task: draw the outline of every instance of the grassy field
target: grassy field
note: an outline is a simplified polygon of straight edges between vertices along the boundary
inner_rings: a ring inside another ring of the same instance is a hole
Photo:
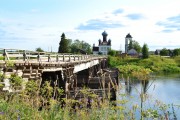
[[[109,56],[109,63],[110,67],[115,67],[119,68],[120,72],[123,73],[130,73],[134,71],[136,71],[140,69],[148,69],[152,71],[153,72],[159,72],[157,73],[164,72],[172,72],[170,73],[176,72],[180,72],[180,56],[171,58],[166,58],[159,56],[152,55],[147,59],[135,58],[127,57],[123,58],[119,57],[115,57]]]

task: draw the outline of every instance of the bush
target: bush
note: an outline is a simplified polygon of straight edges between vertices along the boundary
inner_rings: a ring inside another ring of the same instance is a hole
[[[0,60],[4,60],[4,57],[2,56],[0,56]]]
[[[113,56],[117,55],[116,54],[116,51],[114,50],[109,50],[108,55]]]

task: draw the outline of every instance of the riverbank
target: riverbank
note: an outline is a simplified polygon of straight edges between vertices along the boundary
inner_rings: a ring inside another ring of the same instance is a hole
[[[176,73],[180,72],[180,56],[171,58],[167,58],[159,56],[153,55],[146,59],[137,58],[127,57],[123,58],[121,57],[117,57],[109,56],[109,65],[110,67],[114,67],[118,68],[120,72],[126,74],[130,74],[134,71],[136,71],[144,69],[151,70],[153,72],[158,73],[162,73],[166,72],[171,73]]]

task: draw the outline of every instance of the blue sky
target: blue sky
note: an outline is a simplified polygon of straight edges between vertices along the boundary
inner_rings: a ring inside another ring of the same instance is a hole
[[[124,50],[125,36],[129,33],[132,35],[133,39],[137,41],[142,45],[146,42],[151,50],[160,49],[165,47],[171,49],[176,48],[180,48],[180,0],[110,0],[0,0],[0,48],[15,48],[20,49],[35,50],[35,48],[40,47],[47,51],[52,47],[53,51],[57,51],[60,40],[60,35],[64,32],[67,38],[74,40],[76,39],[83,40],[87,42],[92,45],[93,43],[98,44],[98,39],[103,39],[101,34],[105,29],[108,34],[108,39],[112,39],[112,49],[120,50],[118,49]]]

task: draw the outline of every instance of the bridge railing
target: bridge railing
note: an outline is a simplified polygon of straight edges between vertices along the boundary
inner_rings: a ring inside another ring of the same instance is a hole
[[[5,61],[8,60],[12,60],[17,61],[15,60],[22,61],[28,61],[45,62],[60,62],[60,61],[64,62],[79,61],[91,59],[102,58],[106,57],[107,56],[97,55],[89,55],[73,54],[68,54],[70,53],[63,54],[59,53],[43,52],[37,52],[25,50],[11,49],[4,49],[0,48],[0,59]]]

